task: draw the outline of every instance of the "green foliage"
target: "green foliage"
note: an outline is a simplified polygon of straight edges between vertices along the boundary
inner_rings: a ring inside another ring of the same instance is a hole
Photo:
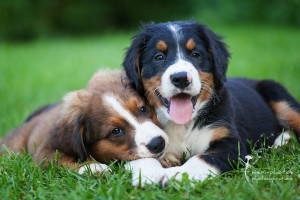
[[[0,156],[0,193],[1,199],[109,199],[141,199],[145,200],[150,199],[226,199],[261,199],[296,200],[299,196],[299,189],[300,149],[297,141],[294,137],[290,142],[279,149],[269,148],[263,148],[251,154],[252,158],[249,163],[250,165],[245,174],[245,168],[241,168],[215,177],[210,180],[206,180],[202,182],[189,181],[186,173],[181,182],[177,182],[172,178],[168,187],[162,188],[158,185],[148,185],[144,188],[136,188],[131,185],[131,176],[130,172],[124,170],[123,165],[119,166],[112,164],[111,166],[113,173],[103,178],[100,174],[80,175],[75,172],[60,166],[51,165],[47,168],[43,167],[37,167],[31,155],[27,154],[23,155],[15,154],[8,156]],[[194,187],[190,186],[194,183]]]
[[[83,34],[102,33],[109,29],[117,29],[137,27],[141,21],[149,21],[153,20],[158,21],[168,18],[176,17],[178,19],[183,16],[191,10],[189,4],[184,4],[179,0],[152,0],[151,2],[136,0],[127,1],[111,0],[22,0],[1,0],[0,5],[0,38],[11,40],[30,40],[39,36],[55,34]]]
[[[186,176],[181,183],[172,181],[168,187],[162,189],[157,185],[149,185],[144,189],[131,186],[129,173],[118,167],[113,167],[113,174],[104,178],[95,175],[83,176],[59,166],[52,165],[48,168],[39,168],[29,154],[22,155],[0,156],[0,199],[144,199],[283,199],[299,199],[299,179],[300,145],[294,140],[282,149],[265,149],[253,152],[248,175],[250,182],[246,180],[244,167],[203,182],[196,182],[194,188],[190,186]],[[130,38],[134,33],[112,33],[99,37],[42,39],[26,43],[9,43],[5,42],[0,45],[0,97],[1,101],[0,112],[0,137],[4,136],[8,131],[20,125],[33,110],[45,104],[60,101],[63,95],[67,92],[85,87],[92,74],[102,67],[120,68],[125,48],[130,45]],[[266,78],[272,78],[282,83],[300,101],[299,80],[300,69],[299,52],[300,37],[299,30],[292,28],[261,26],[221,26],[211,25],[212,29],[226,36],[225,40],[232,55],[230,62],[228,74],[232,76],[241,76],[261,79]],[[256,180],[262,176],[255,172],[284,172],[294,172],[288,175],[276,174],[269,177],[277,180]],[[287,180],[283,178],[292,178]]]
[[[85,34],[104,33],[108,30],[137,28],[141,22],[147,22],[154,21],[159,22],[190,19],[195,18],[206,24],[219,23],[217,24],[231,23],[240,24],[251,23],[298,26],[300,25],[300,0],[254,0],[250,1],[230,0],[226,1],[220,0],[163,0],[154,0],[150,1],[132,0],[123,1],[117,0],[0,0],[0,39],[15,40],[30,40],[39,37],[65,34],[72,35]]]
[[[291,25],[300,26],[300,0],[253,0],[249,1],[233,0],[229,0],[225,1],[221,0],[209,0],[211,1],[199,0],[201,1],[194,0],[194,7],[193,13],[197,19],[203,19],[200,21],[205,21],[221,23],[231,23],[240,24],[251,23],[281,25]]]

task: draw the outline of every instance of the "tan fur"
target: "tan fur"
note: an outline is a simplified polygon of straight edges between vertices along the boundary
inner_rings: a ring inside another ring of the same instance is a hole
[[[272,110],[274,110],[275,113],[278,119],[282,122],[290,126],[298,133],[300,133],[300,114],[295,111],[295,110],[291,108],[287,102],[282,101],[280,102],[272,102],[270,103]]]
[[[158,107],[162,106],[162,102],[161,101],[155,92],[157,90],[159,92],[160,92],[161,82],[161,76],[156,76],[152,78],[147,80],[143,80],[143,86],[144,86],[147,99],[150,102],[148,103],[154,107]]]
[[[138,113],[141,106],[145,105],[144,100],[130,87],[123,71],[111,71],[107,70],[97,72],[92,78],[85,89],[71,92],[65,95],[62,102],[51,109],[43,112],[9,133],[4,137],[0,144],[0,148],[5,144],[10,151],[23,153],[23,148],[32,154],[37,163],[42,162],[46,156],[45,165],[55,159],[57,149],[59,153],[59,162],[68,165],[72,169],[77,169],[78,165],[76,162],[82,157],[88,162],[92,160],[91,156],[98,161],[105,162],[109,162],[115,159],[124,159],[129,160],[138,158],[133,136],[133,130],[124,121],[122,117],[113,112],[111,108],[106,108],[101,96],[106,95],[113,96],[126,108],[133,112]],[[128,128],[124,137],[113,137],[110,133],[115,126],[125,127]],[[88,138],[93,141],[86,148],[83,138],[89,129]],[[152,118],[158,125],[158,122],[153,110],[149,109],[147,118]],[[145,116],[138,120],[144,120]]]
[[[196,44],[197,43],[195,43],[193,38],[190,38],[187,43],[186,46],[187,50],[191,51],[195,48]]]
[[[62,119],[67,119],[67,123],[69,124],[73,123],[76,118],[80,115],[80,113],[84,107],[87,107],[90,101],[90,100],[94,94],[90,92],[83,90],[78,90],[80,91],[76,91],[68,93],[68,94],[63,97],[63,104],[62,113],[64,114],[64,118]]]
[[[216,140],[221,139],[228,136],[230,132],[230,130],[229,130],[225,127],[220,127],[222,126],[215,128],[214,131],[213,136],[211,138],[211,142]]]
[[[199,75],[202,86],[199,97],[198,97],[201,103],[207,100],[211,97],[213,89],[214,89],[214,81],[213,74],[209,73],[201,72],[199,72]]]
[[[164,41],[160,40],[159,40],[156,45],[157,49],[160,51],[166,51],[168,47],[167,46],[167,45]]]
[[[53,109],[36,117],[35,118],[35,119],[37,122],[31,132],[26,145],[27,149],[27,150],[30,154],[34,154],[36,150],[35,151],[35,146],[38,148],[44,139],[49,133],[52,128],[53,124],[56,122],[59,117],[59,112],[62,108],[62,106],[61,104],[59,105]]]

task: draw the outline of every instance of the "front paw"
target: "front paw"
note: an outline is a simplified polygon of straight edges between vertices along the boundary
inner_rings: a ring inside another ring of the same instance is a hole
[[[78,172],[79,174],[90,173],[95,174],[108,173],[106,172],[111,173],[111,169],[105,164],[95,163],[93,163],[89,165],[85,165],[79,168]]]
[[[146,184],[161,184],[163,180],[165,177],[163,172],[163,168],[148,168],[142,170],[137,173],[133,173],[132,176],[132,185],[138,187],[145,187]]]
[[[179,154],[171,153],[167,152],[169,153],[166,153],[164,157],[160,158],[159,160],[163,167],[167,168],[170,167],[178,166],[182,164],[182,159],[180,155]]]
[[[200,181],[202,181],[209,177],[210,175],[213,176],[219,173],[219,171],[214,167],[208,164],[196,156],[195,156],[190,159],[183,165],[178,167],[174,167],[165,169],[164,172],[165,176],[161,183],[162,183],[162,186],[166,186],[171,178],[172,178],[173,176],[176,181],[182,181],[182,176],[185,172],[187,175],[189,180]]]
[[[181,167],[174,167],[166,169],[165,170],[164,175],[165,175],[162,181],[161,180],[161,185],[164,187],[168,185],[170,180],[172,180],[172,179],[181,183],[183,175],[186,174],[189,180],[200,181],[202,181],[206,179],[209,175],[208,173],[201,173],[201,171],[188,170],[183,167],[179,166]]]
[[[152,184],[161,183],[164,177],[164,169],[159,162],[159,161],[153,158],[146,158],[144,159],[135,160],[130,162],[129,162],[125,165],[125,169],[127,170],[131,170],[132,172],[132,185],[137,187],[139,186],[143,187],[147,184]]]

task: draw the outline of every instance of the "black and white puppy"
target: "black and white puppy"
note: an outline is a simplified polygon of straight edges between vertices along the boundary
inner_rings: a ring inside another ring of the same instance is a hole
[[[128,164],[133,170],[133,184],[137,184],[140,168],[142,176],[142,184],[149,182],[161,182],[165,184],[169,178],[176,175],[176,180],[181,180],[183,173],[188,173],[190,179],[203,180],[210,175],[217,174],[232,170],[231,164],[238,161],[239,153],[243,160],[250,152],[250,140],[254,146],[260,147],[263,142],[262,135],[266,136],[271,146],[283,128],[292,128],[298,135],[300,131],[300,105],[280,84],[268,80],[260,81],[238,78],[226,79],[226,73],[228,65],[229,52],[219,36],[205,26],[192,21],[186,22],[172,22],[157,24],[151,24],[145,27],[143,31],[133,37],[132,45],[128,50],[123,65],[132,85],[140,94],[145,96],[149,103],[155,108],[159,121],[169,137],[169,145],[166,151],[166,157],[159,161],[165,166],[169,166],[173,163],[179,163],[181,154],[185,153],[189,160],[181,166],[165,168],[155,159],[136,160]],[[290,136],[286,133],[284,137]]]

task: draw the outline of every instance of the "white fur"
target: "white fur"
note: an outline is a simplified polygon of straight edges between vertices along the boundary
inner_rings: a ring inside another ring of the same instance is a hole
[[[193,156],[195,157],[190,158],[184,165],[177,167],[166,168],[164,171],[164,177],[162,183],[164,187],[172,177],[175,176],[175,180],[180,181],[182,180],[182,175],[187,172],[189,180],[201,181],[205,180],[209,175],[214,176],[220,172],[213,167],[212,167],[205,162],[198,158],[199,157]]]
[[[182,52],[180,48],[179,42],[181,38],[182,37],[180,33],[181,27],[178,25],[170,25],[168,26],[172,33],[172,34],[177,46],[177,56],[180,60],[180,58],[183,59],[184,57]]]
[[[182,59],[178,59],[178,61],[172,65],[168,67],[166,71],[163,73],[161,83],[162,90],[161,92],[163,97],[167,98],[168,100],[175,95],[181,92],[182,92],[182,90],[173,85],[171,81],[171,75],[172,75],[179,72],[187,72],[191,77],[192,82],[189,86],[184,89],[184,92],[191,95],[191,96],[195,96],[199,94],[201,89],[201,84],[198,71],[197,70],[192,63],[189,62]]]
[[[145,159],[141,159],[128,162],[125,166],[126,171],[127,170],[132,170],[132,185],[137,186],[139,185],[139,178],[141,178],[141,186],[143,187],[146,185],[144,184],[158,183],[162,180],[163,176],[164,169],[157,159],[151,158],[143,158]]]
[[[161,95],[165,98],[170,101],[170,98],[182,92],[191,95],[191,97],[198,95],[200,92],[202,87],[198,71],[193,64],[185,59],[184,55],[179,43],[181,36],[180,31],[181,27],[178,25],[169,25],[169,28],[171,31],[177,46],[177,51],[176,56],[175,63],[168,67],[166,71],[163,74],[161,78]],[[179,72],[187,72],[191,77],[191,81],[190,85],[183,90],[178,88],[172,84],[171,79],[171,75]],[[156,108],[159,120],[164,125],[168,120],[172,120],[168,112],[168,109],[164,107]],[[193,112],[192,117],[193,119],[197,115],[195,111],[200,109],[199,100],[194,107],[198,108]],[[201,103],[201,106],[205,105]]]
[[[143,188],[146,184],[155,183],[161,183],[164,187],[172,177],[175,176],[175,180],[180,181],[182,180],[182,174],[187,173],[190,180],[202,181],[206,179],[210,175],[215,176],[213,175],[219,174],[219,171],[209,165],[197,157],[193,157],[188,160],[185,164],[179,167],[163,168],[159,162],[155,159],[151,158],[141,159],[129,162],[125,165],[125,169],[132,170],[132,183],[135,187],[139,185],[139,181],[141,178],[141,185]]]
[[[275,140],[273,145],[271,146],[275,147],[279,147],[283,145],[288,142],[291,137],[288,131],[287,131],[283,133],[278,136]]]
[[[82,166],[78,171],[79,174],[82,174],[86,172],[89,172],[89,167],[91,171],[93,173],[100,173],[104,171],[110,171],[111,173],[111,169],[105,164],[99,164],[101,163],[95,164],[93,162],[93,164]]]
[[[123,117],[128,120],[128,122],[132,124],[133,126],[138,127],[139,125],[138,121],[134,118],[132,114],[121,105],[115,97],[109,96],[104,96],[104,99],[106,102],[108,104]]]
[[[211,138],[214,134],[214,130],[209,127],[211,126],[206,126],[202,128],[199,130],[197,127],[193,129],[194,123],[194,119],[187,124],[185,125],[180,125],[176,124],[171,121],[170,121],[165,125],[164,129],[167,133],[169,136],[169,145],[166,150],[166,153],[173,153],[181,155],[184,151],[186,154],[187,158],[189,158],[195,155],[203,153],[208,149]]]
[[[163,130],[158,127],[153,123],[149,121],[146,121],[136,128],[135,141],[138,148],[138,155],[141,157],[147,157],[152,156],[152,154],[148,149],[146,146],[153,138],[161,136],[165,141],[165,148],[168,146],[169,142],[168,136],[166,134]]]
[[[114,110],[128,121],[135,129],[135,135],[134,139],[137,146],[138,152],[138,156],[141,157],[152,157],[153,155],[148,149],[146,146],[153,138],[161,136],[165,141],[165,148],[167,147],[169,142],[168,137],[164,131],[157,126],[152,122],[150,121],[146,121],[142,123],[139,123],[135,117],[128,110],[124,109],[122,105],[118,102],[116,98],[111,96],[104,96],[104,99],[108,105],[110,105]]]

